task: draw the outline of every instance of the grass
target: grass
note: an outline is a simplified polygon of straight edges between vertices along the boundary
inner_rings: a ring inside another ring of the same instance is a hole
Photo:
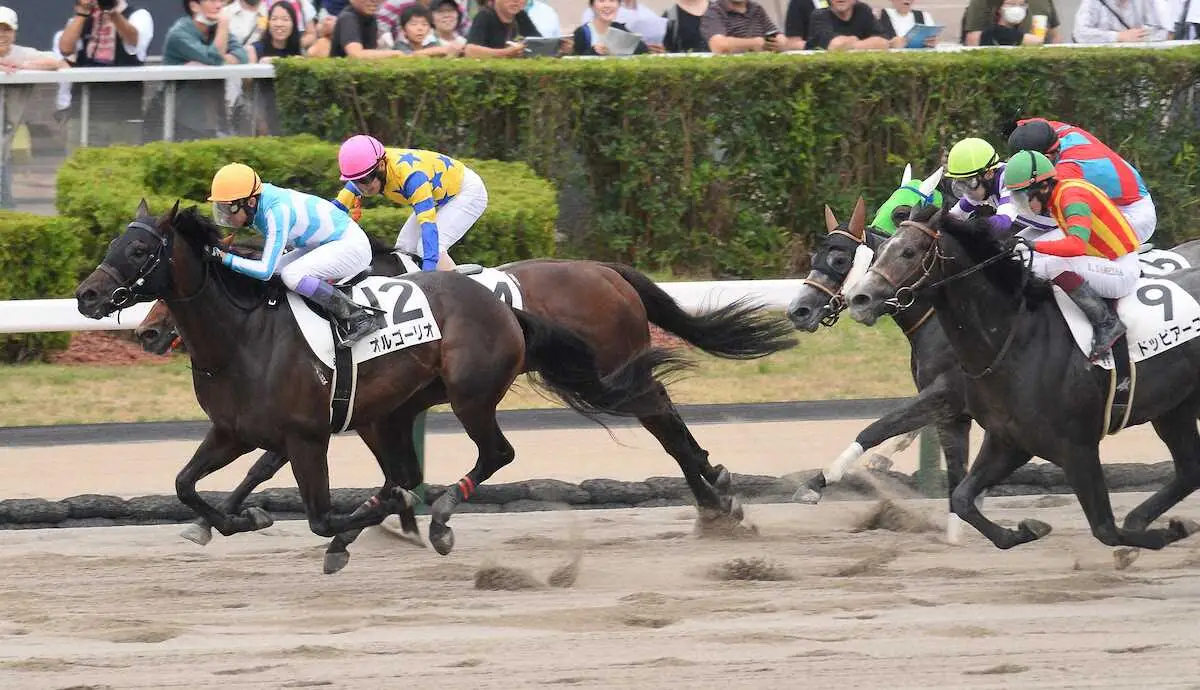
[[[836,327],[813,334],[800,334],[798,347],[757,361],[735,362],[697,354],[698,368],[669,387],[676,403],[736,403],[906,396],[914,393],[909,366],[909,347],[899,330],[889,319],[870,329],[844,318]],[[120,366],[31,364],[0,367],[0,426],[203,419],[203,414],[194,398],[188,357],[176,355],[168,363]],[[504,400],[503,409],[559,407],[526,383],[515,387]]]

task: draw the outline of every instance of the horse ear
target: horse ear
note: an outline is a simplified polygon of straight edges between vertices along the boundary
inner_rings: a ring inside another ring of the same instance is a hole
[[[906,164],[900,185],[902,187],[907,185],[912,179],[912,170],[910,162],[909,164]]]
[[[865,217],[866,211],[864,198],[860,195],[853,210],[852,214],[848,227],[850,233],[861,241],[865,239],[865,229],[866,221]]]
[[[836,230],[839,224],[831,209],[827,204],[824,208],[825,212],[825,218],[827,229],[827,233],[831,233]]]
[[[143,197],[140,201],[135,213],[137,218],[146,217],[151,215],[148,205],[145,199]]]
[[[936,190],[942,179],[944,172],[944,167],[940,167],[921,183],[919,189],[922,194],[927,197],[931,195]]]

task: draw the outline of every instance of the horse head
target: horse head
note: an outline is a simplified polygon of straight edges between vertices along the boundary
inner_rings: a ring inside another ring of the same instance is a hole
[[[159,300],[153,306],[148,314],[134,331],[135,336],[145,351],[152,354],[164,355],[171,351],[176,345],[179,337],[175,324],[165,301]]]
[[[900,185],[880,207],[871,223],[871,227],[889,236],[895,234],[900,223],[908,218],[912,209],[926,204],[939,208],[943,207],[944,197],[938,188],[944,171],[940,168],[923,180],[912,179],[911,165],[906,165]]]
[[[858,249],[866,244],[868,239],[865,221],[865,201],[859,196],[848,224],[840,224],[829,206],[824,207],[827,234],[819,243],[811,258],[811,268],[796,297],[789,306],[788,315],[797,330],[815,332],[821,323],[836,320],[841,304],[841,292],[853,266]]]

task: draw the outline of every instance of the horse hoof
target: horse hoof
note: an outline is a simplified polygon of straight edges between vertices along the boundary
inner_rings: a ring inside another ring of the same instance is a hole
[[[714,489],[719,493],[727,493],[731,490],[732,482],[731,474],[725,467],[720,467],[717,477],[713,485]]]
[[[182,530],[180,534],[182,537],[198,545],[203,546],[207,545],[212,539],[212,527],[206,524],[191,523]]]
[[[429,529],[429,540],[435,549],[439,554],[444,556],[450,554],[454,547],[455,541],[453,530],[449,526],[442,523],[432,522]]]
[[[379,524],[379,528],[389,535],[409,544],[422,548],[427,548],[423,540],[419,531],[406,531],[398,519],[394,516],[389,516]]]
[[[728,515],[730,519],[740,522],[744,519],[744,509],[740,500],[736,497],[731,497]]]
[[[821,493],[808,486],[803,486],[796,491],[792,497],[792,501],[798,503],[812,505],[818,504],[821,498]]]
[[[1119,571],[1127,569],[1138,559],[1141,550],[1137,548],[1122,547],[1113,550],[1114,568]]]
[[[881,455],[872,455],[865,465],[868,470],[879,472],[888,472],[893,466],[893,461],[888,457]]]
[[[1048,524],[1038,520],[1032,519],[1026,519],[1019,522],[1019,529],[1025,535],[1030,537],[1030,541],[1039,539],[1044,537],[1051,533],[1052,527]]]
[[[249,519],[254,531],[261,530],[266,528],[272,526],[274,521],[272,516],[266,511],[257,507],[249,507],[244,511],[244,515]]]
[[[327,552],[324,558],[323,570],[325,574],[333,574],[338,572],[344,568],[348,563],[350,559],[350,554],[346,551],[341,551],[337,552]]]
[[[1183,518],[1170,519],[1168,524],[1171,530],[1179,535],[1178,539],[1186,538],[1200,531],[1200,523],[1190,519]]]

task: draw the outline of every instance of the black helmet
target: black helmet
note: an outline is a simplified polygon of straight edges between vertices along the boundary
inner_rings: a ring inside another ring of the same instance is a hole
[[[1018,125],[1008,137],[1008,144],[1011,151],[1017,151],[1026,150],[1035,151],[1045,154],[1050,153],[1057,143],[1057,136],[1052,127],[1044,120],[1035,120]]]

